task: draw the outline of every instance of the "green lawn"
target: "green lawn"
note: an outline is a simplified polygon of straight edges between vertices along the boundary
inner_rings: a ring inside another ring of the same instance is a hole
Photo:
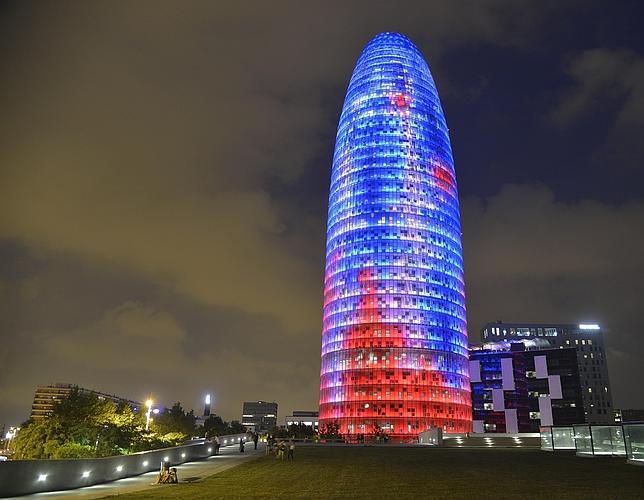
[[[134,499],[182,498],[191,499],[232,498],[410,498],[536,498],[549,497],[553,500],[561,498],[598,498],[607,499],[644,498],[644,468],[626,464],[623,458],[579,458],[569,453],[552,453],[529,450],[511,449],[483,450],[379,447],[301,447],[296,448],[296,461],[291,463],[268,457],[250,461],[194,484],[162,485],[146,491],[124,496]]]

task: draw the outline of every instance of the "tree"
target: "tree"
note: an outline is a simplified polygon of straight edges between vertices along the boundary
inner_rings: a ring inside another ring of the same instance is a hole
[[[223,421],[221,417],[217,415],[211,414],[204,422],[202,432],[205,437],[210,438],[219,435],[223,435],[227,433],[228,427],[228,423]]]
[[[47,441],[47,426],[40,422],[30,420],[22,424],[20,430],[13,441],[13,447],[14,453],[13,458],[18,459],[32,459],[45,458],[45,444]]]
[[[379,441],[384,438],[385,440],[387,437],[387,435],[380,425],[376,422],[374,422],[373,425],[372,434],[376,441]]]
[[[340,429],[340,424],[336,421],[331,421],[333,422],[328,422],[323,425],[319,433],[321,438],[326,439],[337,439],[341,438]]]
[[[238,421],[234,420],[230,422],[229,429],[231,434],[235,434],[244,433],[246,432],[246,427]]]
[[[95,451],[92,446],[79,444],[72,442],[68,442],[61,445],[51,452],[50,457],[52,459],[65,459],[88,458],[93,458],[95,455]]]
[[[275,438],[280,439],[285,439],[289,437],[289,433],[287,429],[283,427],[280,427],[276,426],[268,433]]]
[[[81,393],[76,387],[55,406],[50,417],[37,421],[31,420],[25,423],[15,439],[16,459],[80,458],[108,456],[140,451],[165,444],[153,436],[149,436],[144,433],[144,417],[125,404],[117,405],[110,400],[100,399],[94,394]]]
[[[196,418],[193,411],[186,413],[179,401],[173,405],[171,409],[167,410],[156,417],[153,422],[152,429],[161,436],[173,435],[173,438],[168,438],[174,442],[181,442],[195,435],[196,427],[195,429]],[[183,437],[176,439],[179,435]]]
[[[312,425],[307,425],[303,423],[297,423],[291,424],[288,428],[288,434],[297,438],[300,439],[312,438],[316,434],[315,430]]]

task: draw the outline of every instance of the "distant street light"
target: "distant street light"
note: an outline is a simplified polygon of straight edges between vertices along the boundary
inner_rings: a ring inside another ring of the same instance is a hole
[[[8,432],[6,433],[5,437],[6,441],[5,444],[5,448],[9,449],[11,441],[15,437],[17,433],[20,429],[19,427],[10,427]]]
[[[151,418],[153,400],[149,399],[146,402],[147,411],[146,416],[146,429],[144,430],[148,431]]]

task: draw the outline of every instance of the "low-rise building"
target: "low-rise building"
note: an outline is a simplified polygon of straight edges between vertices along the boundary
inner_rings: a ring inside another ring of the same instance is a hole
[[[290,425],[296,425],[301,424],[312,427],[317,430],[318,426],[319,411],[306,411],[294,410],[292,415],[286,417],[286,425],[287,429]]]
[[[541,339],[555,348],[572,348],[576,349],[583,403],[585,422],[591,424],[610,424],[614,422],[614,411],[603,337],[604,332],[600,325],[592,324],[507,323],[499,321],[495,323],[488,323],[480,332],[481,341],[485,343],[521,339]]]
[[[473,431],[477,433],[488,432],[503,433],[538,432],[541,425],[571,425],[585,422],[583,403],[575,348],[554,349],[548,343],[535,340],[516,340],[470,346],[470,376],[472,391],[473,419]]]

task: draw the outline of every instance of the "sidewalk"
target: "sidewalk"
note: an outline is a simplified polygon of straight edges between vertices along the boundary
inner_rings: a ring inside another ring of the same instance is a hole
[[[60,500],[81,498],[85,500],[96,499],[114,495],[120,495],[148,489],[156,488],[160,491],[166,488],[173,488],[172,484],[156,485],[158,470],[141,475],[78,489],[50,492],[44,492],[26,496],[10,497],[16,499],[55,499]],[[257,450],[253,450],[253,442],[246,443],[246,450],[244,454],[240,454],[238,446],[221,447],[220,454],[201,461],[185,463],[176,466],[180,483],[198,481],[208,476],[218,473],[235,466],[243,462],[257,458],[265,454],[264,446],[260,443]]]

